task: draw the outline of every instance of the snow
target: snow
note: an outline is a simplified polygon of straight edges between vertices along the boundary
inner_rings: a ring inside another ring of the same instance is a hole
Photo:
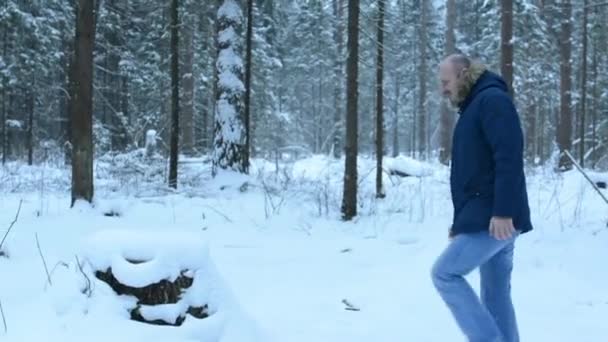
[[[38,190],[41,167],[28,167],[9,164],[0,175],[4,182],[0,199],[0,227],[5,230],[14,218],[20,198],[24,203],[18,220],[7,238],[9,258],[0,257],[0,298],[8,329],[0,321],[0,341],[174,341],[178,342],[365,341],[465,341],[433,287],[429,276],[431,264],[446,245],[451,213],[447,167],[431,163],[420,163],[401,157],[386,162],[423,168],[425,177],[400,177],[383,174],[387,198],[375,200],[375,160],[361,157],[358,162],[360,215],[351,223],[338,220],[344,160],[314,156],[274,167],[274,163],[254,159],[250,176],[221,171],[215,179],[206,176],[198,183],[183,183],[197,174],[210,172],[203,163],[192,164],[180,171],[180,191],[138,197],[108,187],[112,179],[97,179],[95,207],[79,201],[75,209],[69,209],[70,195],[65,183],[69,170],[46,165],[44,192]],[[550,167],[528,169],[529,195],[535,230],[518,238],[513,279],[513,295],[523,340],[601,342],[608,336],[608,301],[606,261],[608,257],[608,207],[583,176],[575,170],[556,175]],[[172,279],[187,267],[197,279],[177,304],[141,308],[147,318],[175,319],[186,305],[208,303],[211,315],[204,319],[187,318],[180,327],[149,325],[129,320],[129,309],[135,306],[134,298],[116,295],[112,289],[93,275],[93,269],[111,266],[121,280],[136,285],[162,279]],[[478,273],[467,277],[478,291]],[[139,265],[125,262],[125,258],[148,261]],[[361,310],[347,311],[343,299]],[[120,216],[104,216],[110,208],[120,212]],[[112,175],[96,173],[96,177]]]
[[[200,236],[176,232],[169,234],[165,232],[149,232],[143,237],[140,233],[118,230],[116,231],[101,231],[94,235],[85,244],[85,250],[84,254],[95,270],[105,270],[110,267],[114,275],[122,284],[133,287],[141,287],[158,282],[164,279],[174,281],[180,274],[181,270],[196,270],[203,267],[208,258],[207,246]]]
[[[237,35],[232,26],[229,26],[228,28],[219,32],[218,37],[218,41],[220,44],[224,44],[236,41],[239,39]]]
[[[236,22],[240,22],[242,19],[242,12],[238,4],[233,0],[225,0],[218,10],[218,17],[220,18],[224,17],[232,21]]]
[[[243,134],[243,128],[241,124],[237,119],[238,117],[234,105],[230,104],[226,99],[220,99],[217,103],[217,110],[219,114],[216,118],[220,122],[222,130],[221,132],[221,136],[224,141],[239,143],[244,139]]]
[[[399,156],[395,158],[386,158],[385,160],[386,168],[392,170],[400,171],[401,172],[406,173],[412,176],[427,176],[433,174],[433,169],[431,166],[409,157],[403,156]]]
[[[231,72],[236,69],[242,69],[243,66],[241,58],[235,53],[232,47],[229,47],[224,49],[220,50],[217,64],[219,70],[222,74],[226,74]],[[227,86],[228,89],[240,89],[245,90],[240,81],[239,82],[241,85],[233,86]]]
[[[10,128],[21,129],[23,128],[23,124],[22,121],[10,119],[7,119],[6,121],[6,125]]]

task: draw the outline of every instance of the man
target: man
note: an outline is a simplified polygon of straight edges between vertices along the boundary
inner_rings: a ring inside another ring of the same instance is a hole
[[[517,236],[532,229],[523,166],[523,136],[517,111],[509,95],[507,86],[501,77],[463,55],[457,54],[447,57],[440,65],[440,74],[442,93],[458,111],[460,116],[454,132],[450,181],[454,213],[450,236],[451,242],[435,262],[432,271],[432,280],[440,295],[451,311],[457,323],[470,342],[519,342],[519,337],[514,308],[512,303],[510,282],[513,263],[514,242]],[[463,277],[478,267],[480,271],[481,289],[480,300]]]

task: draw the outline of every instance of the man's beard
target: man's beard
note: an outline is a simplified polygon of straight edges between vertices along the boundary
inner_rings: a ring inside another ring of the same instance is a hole
[[[459,109],[459,103],[457,103],[455,98],[450,94],[444,94],[442,97],[442,102],[444,102],[448,108],[449,109],[453,111],[458,111]]]

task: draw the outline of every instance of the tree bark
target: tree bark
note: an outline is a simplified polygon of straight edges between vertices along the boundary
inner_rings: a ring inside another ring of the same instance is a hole
[[[193,72],[194,56],[194,30],[195,26],[194,13],[194,9],[191,5],[186,8],[188,17],[184,16],[183,25],[180,25],[183,39],[184,53],[182,66],[180,69],[182,90],[183,92],[181,106],[181,115],[180,124],[182,141],[181,149],[185,154],[192,155],[194,151],[194,78]]]
[[[581,70],[582,68],[581,93],[581,105],[580,120],[579,135],[580,139],[579,144],[579,163],[581,167],[585,167],[585,140],[586,110],[587,88],[587,58],[588,36],[587,30],[588,22],[588,0],[583,0],[584,10],[583,8],[582,52],[582,63]]]
[[[428,11],[428,0],[422,0],[420,3],[421,9],[419,39],[419,56],[420,65],[418,69],[419,94],[418,101],[418,142],[419,158],[426,158],[427,148],[427,77],[427,63],[428,57],[427,53],[428,35],[427,31]]]
[[[358,145],[358,85],[359,31],[359,0],[348,0],[348,38],[347,47],[348,51],[347,62],[347,72],[346,127],[345,156],[345,168],[343,198],[341,211],[343,220],[349,221],[357,215],[357,167]]]
[[[171,3],[171,86],[172,90],[171,103],[171,137],[170,154],[169,177],[169,186],[175,189],[177,188],[178,162],[179,125],[179,39],[179,28],[178,5],[178,0],[172,0]]]
[[[451,154],[452,136],[454,127],[455,115],[444,100],[441,104],[440,125],[440,145],[439,158],[441,163],[446,165],[450,162]],[[455,53],[456,38],[455,37],[455,26],[457,18],[456,4],[456,0],[447,0],[446,9],[446,31],[445,36],[446,40],[445,47],[445,54],[448,55]]]
[[[562,4],[561,22],[560,29],[560,37],[559,41],[560,47],[560,112],[557,133],[557,142],[560,152],[571,149],[572,145],[572,119],[571,96],[572,87],[571,74],[571,48],[572,44],[571,40],[572,26],[572,8],[570,0],[565,0]],[[569,170],[572,168],[571,161],[562,153],[559,160],[558,168],[562,170]]]
[[[597,135],[597,116],[598,110],[600,103],[600,95],[598,89],[598,44],[595,38],[593,41],[593,58],[592,62],[593,76],[593,98],[592,121],[592,152],[591,157],[592,163],[592,167],[595,168],[598,159],[596,152],[596,147],[598,143],[596,133]]]
[[[93,152],[92,129],[93,91],[93,54],[95,39],[95,33],[96,17],[94,0],[79,0],[77,6],[76,30],[74,63],[72,71],[70,109],[72,136],[72,207],[76,201],[81,199],[92,203],[94,191],[93,180]]]
[[[28,106],[28,122],[27,129],[26,144],[28,152],[28,165],[33,165],[34,136],[33,132],[35,103],[35,96],[33,91],[29,91],[27,100]],[[35,89],[35,82],[32,83],[32,89]]]
[[[343,97],[342,93],[343,89],[342,85],[340,81],[343,76],[343,44],[344,46],[343,32],[344,28],[342,23],[343,15],[343,0],[333,0],[334,15],[336,19],[336,24],[334,36],[337,50],[337,56],[334,67],[335,68],[334,73],[335,80],[334,91],[334,111],[333,126],[334,130],[333,137],[333,154],[334,158],[340,158],[342,151],[342,138],[343,134],[342,123],[343,108],[341,104]]]
[[[508,87],[509,93],[512,97],[514,96],[513,81],[513,45],[512,41],[513,35],[513,0],[501,0],[501,73]]]
[[[399,109],[400,87],[400,79],[399,75],[394,77],[395,83],[395,93],[393,115],[392,129],[393,133],[393,141],[392,156],[396,158],[399,154],[400,147],[399,146]]]
[[[384,152],[384,128],[383,105],[383,78],[384,58],[383,54],[384,46],[384,22],[385,0],[378,0],[378,13],[377,36],[377,54],[376,77],[376,157],[377,161],[376,166],[376,197],[381,199],[385,197],[382,181],[383,171],[382,165]]]
[[[8,75],[2,75],[2,82],[3,80],[2,89],[2,121],[0,125],[2,129],[2,165],[6,165],[7,147],[7,135],[7,131],[6,122],[8,117],[7,110],[8,110],[6,105],[7,101]],[[8,60],[8,34],[9,26],[7,21],[5,21],[3,27],[3,54],[4,60]]]
[[[244,106],[245,138],[244,157],[245,168],[248,169],[249,165],[250,153],[252,148],[251,143],[251,88],[252,66],[252,47],[253,39],[252,35],[253,27],[253,0],[247,0],[247,17],[246,40],[246,54],[245,77],[245,91]]]

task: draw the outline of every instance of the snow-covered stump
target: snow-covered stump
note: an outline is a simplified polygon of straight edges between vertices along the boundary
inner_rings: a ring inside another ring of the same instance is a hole
[[[201,287],[206,285],[205,270],[209,257],[206,243],[194,234],[111,231],[101,231],[91,238],[87,260],[91,267],[95,277],[109,285],[118,296],[130,296],[135,298],[135,305],[129,309],[131,319],[149,324],[181,326],[189,316],[198,319],[210,317],[209,305],[200,293],[206,291]]]

